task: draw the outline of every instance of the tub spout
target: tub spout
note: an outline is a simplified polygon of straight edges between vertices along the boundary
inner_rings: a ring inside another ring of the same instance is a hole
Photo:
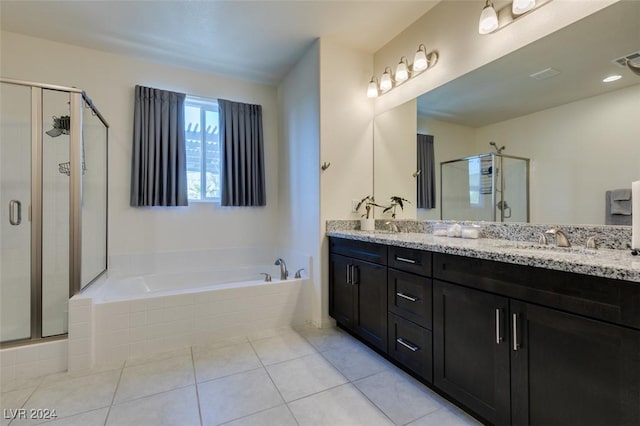
[[[285,261],[281,258],[279,258],[273,263],[277,266],[280,266],[281,276],[281,280],[286,280],[288,277],[288,272]]]

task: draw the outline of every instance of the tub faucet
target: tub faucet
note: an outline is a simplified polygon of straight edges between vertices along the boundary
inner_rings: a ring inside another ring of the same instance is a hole
[[[281,276],[281,280],[286,280],[288,277],[288,272],[285,261],[281,258],[279,258],[273,263],[277,266],[280,266]]]
[[[567,237],[561,230],[557,229],[551,229],[547,231],[544,233],[555,235],[556,243],[557,247],[571,247],[571,245]]]

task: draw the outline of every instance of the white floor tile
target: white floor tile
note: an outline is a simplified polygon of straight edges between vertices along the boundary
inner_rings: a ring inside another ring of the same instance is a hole
[[[86,369],[77,371],[56,373],[44,376],[42,379],[42,386],[44,387],[58,384],[64,381],[76,379],[100,373],[122,369],[124,363],[120,361],[119,362],[103,364],[90,369]]]
[[[103,426],[110,408],[103,408],[97,410],[86,412],[69,417],[61,418],[54,420],[41,423],[50,426]]]
[[[300,330],[300,334],[308,340],[320,353],[331,349],[340,349],[346,344],[358,341],[347,333],[335,327],[330,328],[324,328],[320,329],[316,328],[307,328]]]
[[[441,397],[404,373],[397,370],[388,370],[354,382],[355,386],[363,393],[396,424],[406,424],[439,409],[444,406]]]
[[[139,426],[150,425],[157,426],[164,425],[195,426],[200,425],[200,419],[195,386],[189,386],[184,388],[173,390],[112,406],[106,425],[110,426]]]
[[[390,363],[372,350],[359,342],[346,342],[340,347],[327,350],[321,354],[336,368],[351,381],[354,381],[384,371],[390,368]]]
[[[202,347],[194,348],[193,353],[197,381],[202,382],[262,367],[261,363],[252,347],[248,342],[243,344],[218,348]]]
[[[216,425],[284,404],[283,400],[265,370],[263,368],[198,384],[198,389],[203,425]]]
[[[454,406],[450,408],[442,408],[419,419],[406,426],[479,426],[483,424]]]
[[[200,343],[192,346],[193,350],[204,350],[211,349],[220,348],[228,346],[232,346],[248,342],[247,338],[243,336],[238,336],[222,339],[216,339]]]
[[[303,426],[309,425],[328,426],[357,426],[394,425],[391,421],[351,384],[347,384],[292,402],[289,406],[299,424]]]
[[[34,388],[38,386],[42,381],[44,377],[40,376],[39,377],[19,378],[5,381],[4,380],[0,386],[2,393],[21,389],[30,388]]]
[[[8,425],[12,417],[17,415],[18,411],[24,404],[35,389],[35,387],[31,387],[29,388],[23,388],[5,392],[3,391],[0,396],[0,410],[3,414],[0,418],[0,425],[4,426]]]
[[[266,367],[267,370],[277,387],[285,401],[289,402],[342,384],[347,383],[347,379],[319,354],[314,354]]]
[[[23,406],[27,409],[55,409],[59,418],[67,417],[84,412],[110,406],[121,372],[116,370],[94,374],[64,381],[47,386],[41,385]],[[12,422],[12,426],[37,423],[37,421],[28,420]]]
[[[191,348],[187,346],[187,347],[180,348],[175,350],[147,355],[129,358],[125,363],[125,367],[131,367],[148,363],[153,362],[184,356],[191,356]]]
[[[276,336],[253,341],[252,344],[262,362],[266,365],[272,364],[297,358],[317,352],[303,337],[296,333],[287,333]]]
[[[224,424],[224,426],[297,426],[298,424],[285,404],[281,406],[270,409]]]
[[[195,383],[191,356],[184,356],[182,357],[172,358],[131,367],[124,368],[114,403],[116,404],[133,399],[158,393],[190,385]]]

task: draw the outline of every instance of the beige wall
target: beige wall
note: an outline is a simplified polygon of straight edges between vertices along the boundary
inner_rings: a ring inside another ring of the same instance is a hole
[[[278,181],[278,147],[276,91],[274,87],[241,81],[164,65],[141,61],[133,58],[25,36],[13,33],[3,32],[1,42],[1,63],[0,74],[4,77],[78,87],[86,91],[110,125],[109,134],[109,234],[110,254],[168,251],[206,248],[269,245],[277,242],[279,204]],[[129,199],[134,88],[137,84],[173,90],[203,97],[227,99],[262,104],[265,144],[267,206],[262,208],[224,208],[207,203],[193,203],[189,207],[173,208],[133,208],[129,206]]]
[[[483,6],[483,1],[451,0],[443,0],[374,54],[374,73],[379,77],[386,66],[395,67],[403,54],[411,61],[419,44],[425,44],[427,51],[437,50],[440,57],[436,66],[382,96],[377,98],[375,108],[377,113],[390,109],[528,44],[605,7],[619,0],[553,0],[529,15],[524,16],[508,26],[492,34],[483,36],[478,34],[478,19]],[[497,7],[505,2],[496,0]]]

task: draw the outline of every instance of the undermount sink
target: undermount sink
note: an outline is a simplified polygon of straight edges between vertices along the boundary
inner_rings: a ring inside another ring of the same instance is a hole
[[[508,244],[506,243],[498,246],[498,248],[533,251],[543,251],[559,253],[566,253],[586,255],[599,255],[598,251],[593,249],[589,249],[582,247],[560,247],[553,245],[545,245],[527,242],[516,242]]]

